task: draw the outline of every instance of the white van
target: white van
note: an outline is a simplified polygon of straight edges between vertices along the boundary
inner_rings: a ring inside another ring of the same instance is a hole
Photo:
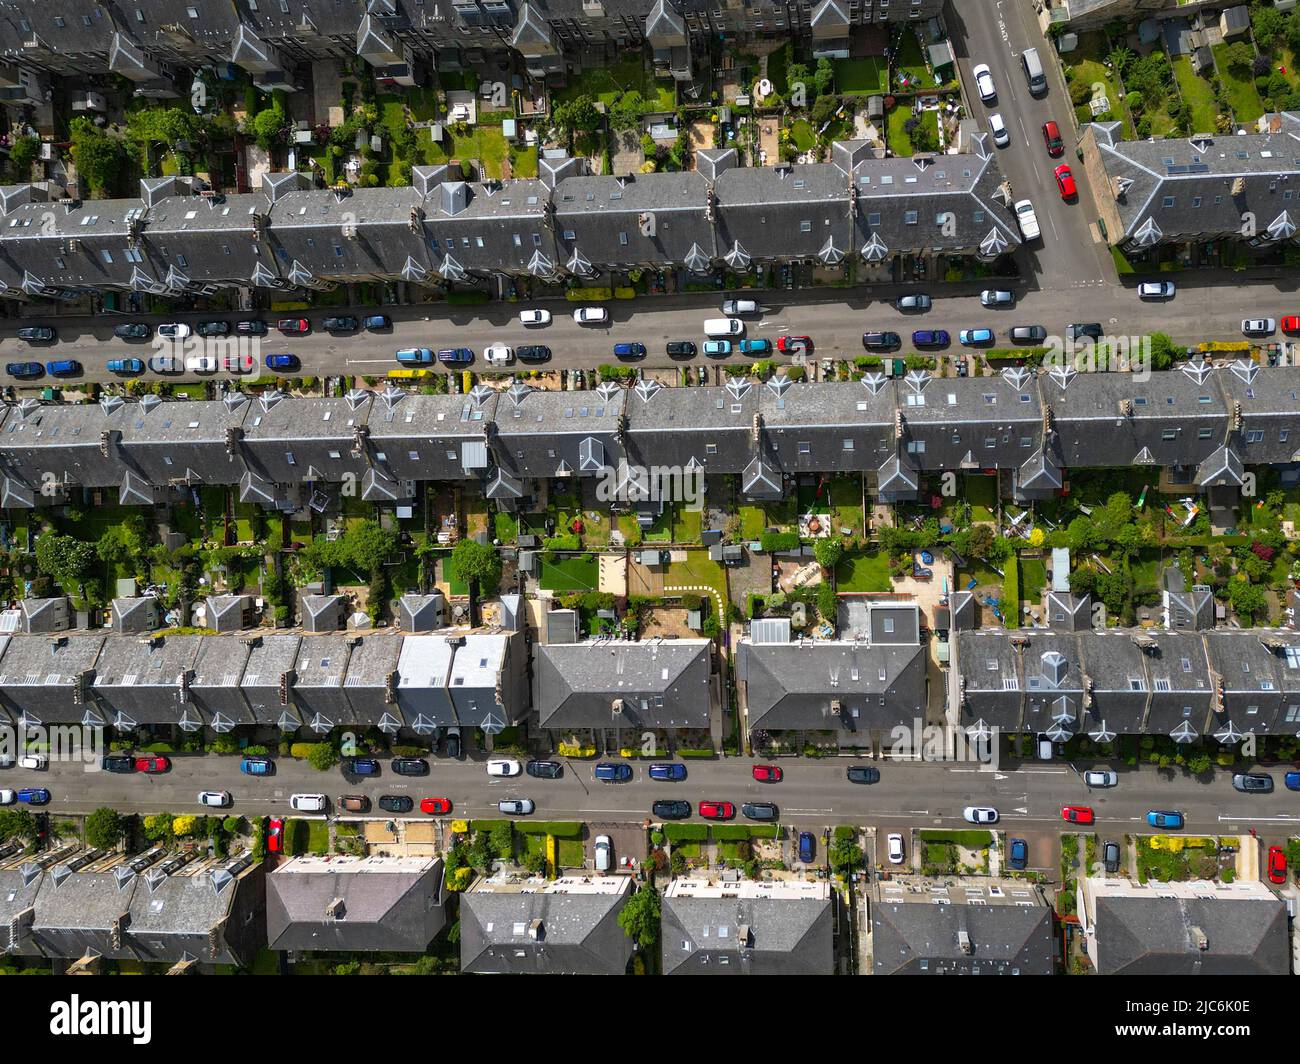
[[[325,794],[293,794],[290,799],[290,805],[293,810],[300,812],[321,812],[325,811],[327,800]]]
[[[1054,755],[1053,742],[1046,736],[1041,734],[1037,736],[1037,759],[1047,761],[1053,760]]]
[[[729,338],[743,336],[745,329],[744,323],[736,318],[719,318],[717,319],[709,319],[704,322],[704,331],[707,336],[713,338]]]
[[[594,867],[596,872],[609,872],[612,865],[612,845],[610,837],[606,835],[601,835],[594,840]]]
[[[1022,66],[1031,94],[1036,96],[1045,93],[1048,87],[1042,64],[1035,48],[1028,48],[1021,55]]]

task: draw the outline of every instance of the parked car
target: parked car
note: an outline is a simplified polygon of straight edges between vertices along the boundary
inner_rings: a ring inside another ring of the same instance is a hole
[[[971,346],[987,345],[993,342],[994,334],[992,330],[985,328],[976,328],[974,329],[964,329],[959,332],[959,341],[962,345]]]
[[[1176,293],[1176,284],[1172,281],[1155,281],[1143,282],[1138,285],[1138,294],[1140,299],[1147,300],[1164,300],[1173,298]],[[1286,321],[1292,319],[1283,319],[1284,327]]]
[[[507,345],[500,342],[494,342],[485,348],[483,354],[485,362],[489,365],[508,365],[514,362],[514,351]]]
[[[771,821],[779,818],[779,809],[775,803],[765,802],[744,803],[741,808],[742,814],[748,819],[759,821]]]
[[[904,838],[900,833],[892,833],[887,836],[886,843],[887,858],[889,863],[897,865],[905,862]]]
[[[1282,331],[1289,334],[1295,334],[1300,333],[1300,316],[1286,316],[1281,319],[1279,324]]]
[[[1062,156],[1064,152],[1064,144],[1059,127],[1055,121],[1049,120],[1042,125],[1042,132],[1049,156],[1055,158]]]
[[[183,367],[182,362],[173,355],[164,354],[150,357],[148,361],[148,367],[150,371],[161,374],[172,374],[180,372]]]
[[[406,776],[420,776],[427,775],[430,770],[429,762],[423,758],[403,756],[393,758],[390,762],[390,769],[396,774]]]
[[[224,354],[223,359],[223,365],[226,372],[234,374],[247,374],[252,372],[256,364],[255,358],[247,352],[231,351]]]
[[[1008,856],[1009,867],[1014,870],[1023,870],[1027,867],[1028,855],[1027,841],[1022,838],[1014,838],[1009,841]]]
[[[925,293],[911,293],[899,297],[895,302],[895,309],[906,312],[922,312],[929,311],[932,307],[932,297]]]
[[[431,365],[434,361],[434,353],[430,348],[423,347],[419,348],[411,348],[398,350],[395,354],[395,360],[402,365]],[[442,352],[439,352],[439,359],[441,359]]]
[[[535,809],[535,803],[530,799],[503,799],[498,802],[498,808],[501,813],[513,815],[531,815]]]
[[[665,820],[687,819],[691,814],[691,806],[689,802],[678,800],[657,800],[652,803],[652,815]]]
[[[539,363],[549,361],[552,356],[552,352],[548,345],[522,345],[515,349],[517,358],[522,362],[533,363]]]
[[[545,326],[550,324],[552,320],[552,316],[550,310],[540,309],[523,310],[519,316],[520,323],[525,326]]]
[[[362,321],[362,326],[367,330],[373,331],[380,330],[386,330],[392,328],[392,322],[388,315],[381,314],[365,316]]]
[[[222,808],[231,804],[231,796],[229,792],[223,790],[221,791],[202,791],[197,794],[197,803],[207,807]]]
[[[134,759],[128,755],[110,755],[103,756],[102,769],[111,773],[126,774],[134,772]]]
[[[444,364],[471,364],[475,358],[472,349],[463,348],[440,349],[437,353],[437,361]],[[429,349],[421,349],[426,351]]]
[[[46,363],[46,370],[51,376],[60,377],[68,377],[81,374],[83,368],[80,362],[76,360],[66,359],[64,360],[54,360]]]
[[[705,801],[699,803],[698,810],[700,816],[707,819],[716,819],[720,820],[731,819],[735,814],[735,806],[729,802]]]
[[[1163,829],[1176,830],[1183,828],[1185,821],[1182,813],[1175,811],[1149,811],[1146,815],[1146,821],[1149,826]]]
[[[277,854],[283,852],[283,834],[285,822],[284,818],[274,817],[268,820],[265,841],[265,848],[268,853]]]
[[[1090,807],[1066,805],[1061,808],[1061,816],[1064,821],[1075,824],[1088,825],[1094,823],[1095,817],[1094,811]]]
[[[24,769],[38,771],[45,771],[48,767],[48,760],[45,755],[36,753],[28,753],[21,755],[18,759],[17,764],[20,769]],[[138,760],[137,762],[137,769],[141,768]]]
[[[140,358],[130,357],[132,358],[112,359],[107,361],[106,368],[109,372],[125,376],[134,376],[144,372],[145,364]]]
[[[448,815],[452,809],[452,800],[442,797],[426,797],[420,801],[420,812],[431,815]]]
[[[993,308],[1008,307],[1014,305],[1016,298],[1015,293],[1009,290],[989,289],[981,291],[980,302],[984,307]]]
[[[522,768],[518,760],[511,758],[488,759],[486,765],[487,774],[491,777],[509,778],[521,774]]]
[[[462,755],[462,745],[460,729],[457,725],[448,728],[445,738],[445,753],[448,758],[459,759]]]
[[[1257,318],[1253,319],[1244,319],[1241,323],[1241,332],[1247,336],[1262,336],[1271,335],[1275,330],[1275,321],[1271,318]]]
[[[728,299],[723,302],[721,310],[725,316],[732,317],[747,315],[754,315],[760,313],[760,307],[756,301],[748,299]]]
[[[972,72],[978,93],[982,101],[986,104],[996,102],[997,94],[990,68],[985,64],[977,64],[972,68]]]
[[[1103,847],[1103,866],[1105,871],[1112,874],[1118,872],[1120,868],[1121,858],[1120,847],[1113,841],[1107,841]]]
[[[948,331],[940,329],[932,330],[917,330],[912,333],[912,343],[918,347],[944,347],[950,344],[951,338]]]
[[[527,774],[536,778],[547,779],[559,779],[563,774],[563,766],[560,762],[548,760],[530,760],[526,766]]]
[[[230,326],[228,322],[222,321],[213,320],[200,322],[195,327],[195,332],[200,337],[219,337],[228,335],[230,331]]]
[[[785,354],[793,354],[801,352],[807,355],[813,352],[813,343],[810,336],[804,335],[783,335],[778,338],[776,345],[779,352]]]
[[[1284,777],[1284,784],[1288,790],[1300,791],[1300,771],[1288,771]]]
[[[326,810],[328,802],[326,795],[320,794],[301,793],[290,795],[290,806],[294,811],[303,812],[322,812]]]
[[[1268,851],[1268,878],[1274,885],[1281,885],[1287,883],[1287,861],[1285,849],[1275,846],[1271,846]]]
[[[152,334],[152,327],[145,323],[123,323],[114,327],[114,336],[121,339],[134,340],[141,340],[148,339]]]
[[[580,325],[587,325],[607,322],[609,317],[608,310],[601,306],[578,307],[573,313],[573,320]]]
[[[18,339],[31,343],[36,342],[46,343],[54,341],[56,334],[56,329],[46,326],[29,326],[18,329],[16,335]]]
[[[341,795],[336,798],[335,803],[338,808],[346,812],[362,814],[369,812],[371,802],[368,796],[362,795]]]
[[[611,871],[613,859],[612,842],[608,835],[599,835],[593,841],[593,860],[594,870],[599,873]]]
[[[365,757],[352,757],[344,760],[343,767],[344,773],[359,776],[378,776],[381,770],[380,763],[377,759]]]
[[[873,766],[863,765],[851,765],[846,770],[846,776],[849,782],[863,784],[874,784],[880,780],[880,771]]]
[[[285,372],[295,372],[300,369],[300,360],[296,355],[285,353],[281,354],[272,354],[265,356],[265,365],[269,369]]]
[[[1054,168],[1054,174],[1062,200],[1068,201],[1077,198],[1077,187],[1070,168],[1067,164],[1060,164]]]
[[[748,355],[763,355],[770,354],[773,349],[772,342],[766,338],[740,340],[737,346],[740,353]]]
[[[969,806],[963,810],[963,816],[966,821],[973,824],[989,824],[998,822],[999,816],[998,811],[992,807]]]
[[[679,782],[687,779],[687,770],[686,765],[679,763],[663,763],[661,764],[650,764],[648,772],[649,778],[654,781],[667,782]]]
[[[18,362],[14,363],[7,363],[5,368],[8,375],[19,379],[32,379],[41,377],[44,372],[44,366],[39,362]]]
[[[593,778],[600,781],[618,783],[630,781],[633,775],[631,766],[627,763],[618,762],[614,763],[598,763],[593,770]]]
[[[813,833],[804,831],[799,833],[798,840],[798,859],[804,863],[810,863],[815,859],[816,845],[816,840]]]
[[[33,805],[47,805],[51,799],[50,791],[45,788],[23,788],[16,791],[16,798],[18,802]],[[220,794],[225,792],[216,792]]]
[[[326,317],[322,323],[322,327],[327,331],[333,333],[349,333],[357,331],[359,324],[358,319],[351,315],[338,315]]]
[[[670,357],[679,358],[685,358],[694,357],[697,353],[697,348],[695,343],[691,341],[671,341],[666,344],[666,352]]]
[[[172,767],[169,758],[159,755],[136,757],[135,765],[136,771],[145,774],[162,774],[168,772]]]
[[[310,333],[311,327],[309,320],[305,318],[289,318],[278,320],[276,328],[285,335],[305,335]]]
[[[775,783],[781,782],[783,778],[783,771],[779,766],[771,765],[754,765],[751,770],[753,779],[760,782]]]
[[[247,319],[235,322],[235,331],[237,335],[260,336],[266,335],[268,331],[268,327],[266,322],[259,319]]]
[[[206,354],[193,354],[186,357],[184,362],[185,370],[192,373],[203,374],[214,373],[217,369],[216,355]]]
[[[901,338],[898,333],[890,331],[873,331],[862,334],[862,342],[864,349],[876,351],[888,351],[897,349],[901,344]]]
[[[989,115],[989,127],[995,146],[1002,148],[1007,147],[1010,142],[1009,132],[1000,113],[994,112]]]
[[[248,775],[261,776],[268,776],[274,774],[275,762],[268,757],[254,756],[246,756],[241,759],[240,768],[241,772]]]
[[[1039,224],[1031,200],[1025,199],[1014,203],[1014,211],[1023,239],[1027,241],[1038,239],[1041,234]]]
[[[1067,328],[1067,338],[1072,341],[1087,339],[1095,342],[1100,340],[1104,334],[1101,323],[1072,323]]]
[[[711,338],[738,339],[745,335],[745,323],[738,318],[730,317],[706,319],[703,324],[703,331],[706,336]]]
[[[706,356],[717,357],[724,357],[730,354],[732,350],[732,343],[728,340],[707,340],[703,346],[703,351]]]
[[[636,342],[615,343],[613,347],[613,352],[616,357],[623,359],[638,359],[644,357],[646,353],[646,349],[643,344]]]
[[[397,814],[403,814],[411,812],[414,804],[411,797],[404,795],[382,795],[378,801],[379,807],[385,811]]]
[[[157,326],[157,335],[166,339],[175,340],[188,338],[192,331],[190,325],[183,323],[165,323]]]
[[[1245,793],[1272,793],[1275,784],[1271,775],[1260,773],[1239,773],[1232,776],[1232,784],[1235,790]]]
[[[1046,340],[1047,332],[1043,325],[1025,325],[1023,326],[1014,326],[1009,332],[1009,337],[1012,342],[1019,343],[1041,343]]]
[[[1084,774],[1084,782],[1087,787],[1108,788],[1116,786],[1118,782],[1118,776],[1113,770],[1088,770]]]

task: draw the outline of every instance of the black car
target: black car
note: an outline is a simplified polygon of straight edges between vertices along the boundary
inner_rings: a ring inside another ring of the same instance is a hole
[[[30,342],[52,342],[55,338],[55,329],[51,327],[24,327],[17,331],[17,338]]]
[[[1273,779],[1269,774],[1235,774],[1232,779],[1232,784],[1235,790],[1245,793],[1271,793],[1274,788]]]
[[[757,821],[767,821],[776,820],[779,816],[779,810],[776,804],[767,802],[745,803],[741,806],[742,815],[749,819]]]
[[[1086,337],[1094,341],[1100,340],[1103,335],[1102,326],[1098,323],[1075,323],[1068,326],[1067,335],[1070,340],[1076,341]]]
[[[544,779],[559,779],[563,773],[563,766],[559,762],[547,760],[531,760],[526,763],[525,770],[529,776]]]
[[[685,358],[694,357],[697,353],[697,348],[695,343],[690,341],[671,341],[666,344],[666,352],[669,356],[677,358]]]
[[[422,776],[428,774],[430,769],[428,762],[422,758],[412,757],[396,757],[391,760],[390,765],[391,770],[397,774],[407,776]]]
[[[102,768],[108,772],[125,774],[134,772],[134,759],[128,755],[105,755],[102,762]]]
[[[409,813],[413,807],[413,801],[409,796],[401,795],[382,795],[378,801],[379,807],[386,811],[400,814]]]
[[[681,800],[658,800],[652,803],[652,815],[666,820],[685,819],[691,815],[691,806],[689,802]]]
[[[901,346],[901,339],[898,333],[890,331],[868,332],[863,334],[862,339],[864,348],[868,350],[894,350]]]
[[[445,753],[448,758],[459,759],[462,753],[462,745],[459,730],[453,732],[449,732],[446,737]]]
[[[1109,841],[1104,844],[1103,851],[1103,863],[1105,871],[1109,873],[1114,873],[1119,871],[1120,867],[1120,849],[1117,843]]]
[[[515,348],[516,357],[522,362],[528,362],[537,363],[549,361],[552,354],[551,349],[545,345],[525,345]]]
[[[201,337],[217,337],[229,335],[230,330],[230,324],[225,321],[219,321],[214,320],[199,322],[195,327],[195,333]]]
[[[259,320],[244,320],[235,323],[235,333],[242,335],[250,335],[261,336],[266,335],[268,328],[266,322]]]
[[[850,782],[864,784],[873,784],[879,781],[880,777],[879,770],[871,766],[857,765],[847,767],[846,774],[847,778]]]
[[[38,378],[45,373],[43,364],[39,362],[6,363],[5,371],[8,375],[20,379],[31,379]]]
[[[124,323],[114,327],[114,336],[123,339],[133,339],[137,340],[148,339],[152,334],[152,327],[144,323]]]
[[[352,332],[358,329],[358,320],[355,316],[347,315],[333,316],[325,318],[322,324],[325,330],[331,332]]]

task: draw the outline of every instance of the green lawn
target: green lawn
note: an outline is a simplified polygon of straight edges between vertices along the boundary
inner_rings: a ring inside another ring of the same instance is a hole
[[[569,555],[560,557],[552,562],[542,562],[540,567],[539,584],[543,589],[558,591],[595,591],[599,581],[599,565],[596,559],[587,560],[585,555]]]
[[[915,151],[911,138],[904,125],[914,116],[910,106],[897,105],[888,111],[886,116],[888,145],[896,156],[904,157],[913,155]],[[923,128],[928,128],[937,138],[938,128],[937,112],[930,110],[920,112],[919,119]]]
[[[972,521],[992,521],[997,502],[997,478],[991,476],[967,475],[963,479],[963,492],[965,500],[970,504]]]
[[[1180,56],[1173,60],[1173,67],[1180,94],[1191,110],[1191,132],[1196,133],[1215,133],[1218,110],[1210,82],[1193,71],[1190,60],[1187,56]]]
[[[798,119],[790,125],[791,140],[799,152],[807,152],[813,148],[816,138],[815,133],[810,123],[802,119]]]
[[[895,77],[895,88],[907,91],[929,90],[935,88],[934,80],[927,68],[919,39],[916,32],[906,29],[902,32],[902,40],[897,54],[892,57],[892,66]],[[904,87],[898,75],[906,75],[908,82]]]
[[[717,598],[713,605],[715,609],[720,601],[725,606],[727,599],[726,577],[723,567],[718,563],[710,560],[706,550],[687,551],[687,561],[670,563],[663,577],[664,587],[708,587],[716,593]]]
[[[1047,583],[1046,565],[1042,559],[1032,558],[1027,558],[1020,561],[1020,593],[1022,601],[1033,603],[1040,601],[1043,590]]]
[[[500,178],[502,174],[502,166],[507,154],[507,144],[499,125],[482,125],[472,127],[463,135],[457,136],[451,126],[444,127],[442,143],[434,143],[428,130],[420,130],[419,147],[424,163],[432,165],[445,162],[453,158],[459,161],[475,159],[480,162],[489,177]]]
[[[1252,123],[1264,113],[1264,107],[1250,71],[1230,66],[1225,57],[1225,52],[1233,46],[1229,42],[1213,46],[1216,66],[1220,78],[1227,92],[1230,105],[1237,120],[1243,123]]]
[[[392,132],[405,125],[404,106],[409,108],[415,121],[428,121],[437,118],[437,92],[433,88],[418,88],[403,89],[402,95],[390,94],[381,94],[376,96],[376,102],[380,110],[380,123]]]
[[[671,80],[650,78],[639,49],[634,58],[629,58],[611,66],[592,69],[570,78],[568,86],[553,93],[554,101],[565,102],[585,93],[608,107],[625,92],[639,91],[651,112],[671,111],[675,109],[675,84]]]
[[[672,520],[672,542],[677,543],[699,543],[702,525],[703,511],[690,509],[684,504],[675,504]]]
[[[513,178],[536,178],[538,174],[538,153],[536,147],[526,147],[518,150],[511,149],[509,154]]]
[[[1106,67],[1103,60],[1109,51],[1105,35],[1100,32],[1081,34],[1076,50],[1064,56],[1068,70],[1073,71],[1073,81],[1081,81],[1089,86],[1099,82],[1106,84],[1105,92],[1110,104],[1110,113],[1113,118],[1123,122],[1123,139],[1134,139],[1132,124],[1122,100],[1114,74]],[[1076,118],[1081,124],[1094,120],[1087,102],[1076,107]]]
[[[759,539],[766,528],[766,515],[761,507],[750,505],[741,505],[739,513],[741,525],[741,537],[747,541],[751,541]],[[1297,504],[1297,511],[1300,512],[1300,504]]]
[[[838,60],[834,61],[835,89],[839,95],[864,95],[881,94],[887,91],[888,70],[884,60],[876,57],[858,59]]]
[[[870,552],[846,555],[837,566],[835,574],[837,590],[843,592],[864,592],[887,593],[893,588],[889,573],[889,556],[883,552]]]

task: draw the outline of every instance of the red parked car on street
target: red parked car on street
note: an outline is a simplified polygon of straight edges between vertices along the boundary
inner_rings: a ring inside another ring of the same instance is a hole
[[[1062,819],[1068,822],[1080,824],[1093,824],[1095,817],[1092,808],[1084,806],[1063,806],[1061,810]]]
[[[776,346],[780,353],[791,354],[801,351],[806,354],[812,354],[813,345],[810,337],[805,335],[783,335],[778,338]]]
[[[269,819],[267,827],[266,846],[267,853],[282,853],[282,839],[285,820],[277,817]]]
[[[783,777],[783,771],[780,767],[772,765],[754,765],[752,768],[752,774],[754,779],[760,782],[778,783],[782,781]]]
[[[735,806],[729,802],[718,802],[706,801],[699,803],[698,810],[700,816],[708,819],[725,820],[733,818],[735,814]]]
[[[310,333],[311,329],[309,320],[304,318],[292,318],[288,319],[280,319],[277,323],[277,329],[287,335],[304,335]]]
[[[429,797],[421,800],[420,805],[421,812],[432,815],[444,815],[450,813],[452,807],[452,803],[449,799],[438,797]]]
[[[1064,163],[1055,167],[1054,172],[1060,193],[1063,199],[1068,200],[1074,199],[1077,195],[1077,187],[1069,166]]]
[[[1061,156],[1065,150],[1059,127],[1055,121],[1049,120],[1043,124],[1042,131],[1049,156],[1055,158]]]
[[[1285,316],[1280,321],[1280,328],[1284,333],[1293,334],[1300,333],[1300,316]]]
[[[135,758],[135,768],[139,773],[156,774],[164,773],[170,770],[171,764],[168,758],[163,756],[148,756]]]
[[[1285,852],[1282,848],[1274,846],[1268,849],[1268,875],[1270,882],[1278,885],[1285,884],[1287,880],[1287,860]]]

